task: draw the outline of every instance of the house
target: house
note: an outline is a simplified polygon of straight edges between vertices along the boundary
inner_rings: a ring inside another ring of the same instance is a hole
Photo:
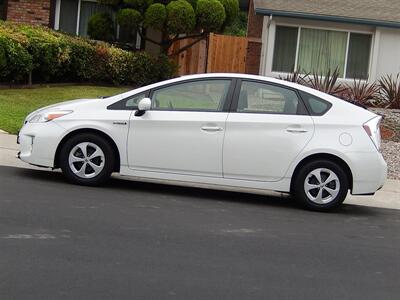
[[[248,33],[249,42],[246,62],[246,73],[277,76],[289,73],[296,70],[302,73],[316,72],[321,73],[338,68],[342,80],[366,79],[373,81],[386,74],[397,74],[400,70],[400,0],[394,0],[288,0],[251,0],[249,10]]]
[[[75,35],[87,37],[88,22],[91,16],[96,13],[105,12],[109,13],[115,19],[115,13],[110,7],[99,3],[95,0],[0,0],[0,17],[3,16],[3,19],[10,21],[47,26],[48,27]],[[116,24],[115,28],[116,30],[115,35],[118,40],[124,41],[125,35]],[[140,36],[136,35],[135,48],[140,49],[145,46],[141,41]],[[146,50],[152,51],[152,45],[146,45]],[[149,32],[148,35],[153,35],[157,33]]]

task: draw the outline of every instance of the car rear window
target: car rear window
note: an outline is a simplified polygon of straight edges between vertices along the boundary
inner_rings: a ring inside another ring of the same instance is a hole
[[[307,93],[303,91],[299,91],[299,92],[309,111],[312,116],[321,116],[325,114],[331,107],[332,105],[331,103],[320,98],[314,95]]]

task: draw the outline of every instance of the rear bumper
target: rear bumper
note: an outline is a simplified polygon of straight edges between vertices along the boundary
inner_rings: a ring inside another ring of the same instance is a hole
[[[353,178],[353,185],[352,189],[351,194],[356,195],[372,195],[378,190],[382,188],[386,180],[387,174],[387,165],[380,152],[376,151],[377,152],[372,152],[364,153],[362,152],[346,153],[352,163],[350,167],[352,172]]]

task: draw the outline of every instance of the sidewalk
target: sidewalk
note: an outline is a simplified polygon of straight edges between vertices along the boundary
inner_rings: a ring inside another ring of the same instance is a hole
[[[385,184],[384,187],[373,196],[355,196],[349,195],[345,201],[346,204],[362,205],[367,206],[384,208],[395,209],[400,209],[400,181],[388,179]],[[0,165],[24,168],[29,168],[43,170],[50,170],[32,166],[23,162],[16,158],[18,146],[16,143],[16,136],[7,134],[0,132]]]

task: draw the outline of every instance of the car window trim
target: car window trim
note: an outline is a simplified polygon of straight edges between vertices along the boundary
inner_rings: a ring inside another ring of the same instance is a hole
[[[156,87],[150,90],[148,97],[152,99],[154,92],[161,89],[176,85],[188,83],[193,82],[207,81],[220,80],[226,80],[230,81],[227,93],[224,100],[223,98],[224,104],[221,110],[212,110],[206,109],[202,110],[196,109],[182,109],[156,108],[152,107],[151,110],[154,111],[159,111],[182,112],[213,112],[218,113],[229,112],[231,105],[233,94],[236,84],[236,78],[230,77],[210,77],[208,78],[201,78],[184,80],[177,82],[171,83]]]
[[[301,116],[303,115],[310,116],[310,112],[308,108],[305,104],[298,90],[294,88],[281,84],[262,80],[246,78],[237,78],[236,85],[232,101],[232,105],[230,107],[230,113],[239,113],[241,114],[245,113],[250,114],[259,114],[282,115],[294,115]],[[298,113],[292,114],[276,112],[238,112],[237,110],[239,99],[242,83],[243,81],[248,82],[253,82],[268,85],[274,86],[285,89],[293,91],[297,95],[298,99],[301,104],[303,109],[303,113]]]

